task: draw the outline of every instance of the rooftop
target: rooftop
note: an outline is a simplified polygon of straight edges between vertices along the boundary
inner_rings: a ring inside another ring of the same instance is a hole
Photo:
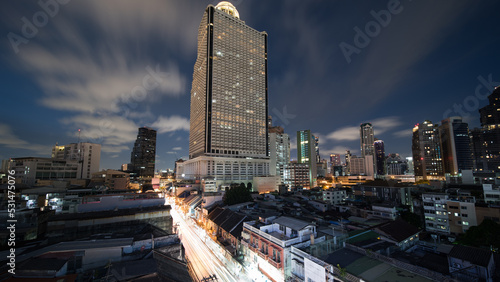
[[[297,219],[291,217],[281,216],[283,217],[279,217],[273,220],[273,223],[276,223],[290,228],[294,230],[301,230],[307,226],[309,225],[313,225],[313,223],[311,223]]]
[[[457,258],[466,261],[468,261],[475,265],[482,266],[486,267],[489,263],[491,259],[491,252],[487,250],[478,248],[465,246],[461,245],[455,245],[450,252],[449,256],[453,258]]]

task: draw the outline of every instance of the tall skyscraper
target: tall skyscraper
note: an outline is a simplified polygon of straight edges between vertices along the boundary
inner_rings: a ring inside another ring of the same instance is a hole
[[[309,165],[310,179],[310,187],[315,187],[316,183],[317,175],[316,148],[315,144],[316,138],[312,135],[310,130],[302,130],[297,132],[297,147],[298,163],[305,163]]]
[[[377,176],[378,175],[385,175],[386,173],[386,158],[385,154],[384,141],[382,140],[378,140],[374,142],[375,161],[376,171]]]
[[[271,175],[280,176],[281,182],[283,184],[285,183],[284,168],[290,161],[290,139],[288,134],[284,133],[284,129],[279,126],[270,126],[269,129],[269,149],[270,163],[269,174]]]
[[[364,123],[360,125],[360,133],[361,153],[361,157],[365,157],[366,155],[370,155],[374,156],[374,131],[371,123]]]
[[[444,179],[444,174],[441,148],[438,130],[438,126],[431,123],[431,121],[426,120],[421,124],[417,124],[413,129],[412,146],[412,150],[414,165],[415,180],[421,180]]]
[[[481,124],[481,128],[476,128],[471,132],[473,145],[474,164],[476,172],[500,172],[500,85],[488,96],[489,104],[479,110]]]
[[[462,170],[472,170],[473,166],[472,153],[470,141],[468,124],[463,122],[461,117],[451,117],[442,121],[442,123],[439,127],[439,132],[441,144],[444,173],[451,176],[455,176],[462,172]]]
[[[139,177],[148,178],[152,178],[154,175],[155,165],[156,139],[157,131],[147,127],[142,127],[138,129],[138,134],[131,155],[131,162],[130,166],[129,171],[133,172]]]
[[[253,181],[253,176],[269,175],[267,108],[268,104],[267,67],[267,33],[256,31],[239,18],[239,13],[231,3],[224,1],[215,6],[209,5],[205,10],[198,31],[198,53],[194,68],[191,94],[189,160],[184,163],[185,178],[201,178],[212,175],[219,183],[246,180]]]
[[[321,161],[321,157],[319,151],[319,137],[313,135],[314,137],[314,142],[316,154],[316,162],[318,165]]]
[[[80,142],[78,143],[71,143],[67,145],[60,145],[56,144],[52,149],[51,157],[54,159],[65,160],[73,160],[78,161],[81,165],[77,174],[77,178],[90,179],[93,173],[99,171],[100,162],[101,146],[100,144],[85,142]]]

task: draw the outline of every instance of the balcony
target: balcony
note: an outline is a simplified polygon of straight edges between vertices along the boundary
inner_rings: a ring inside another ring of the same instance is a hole
[[[263,253],[259,250],[258,252],[257,252],[260,257],[266,260],[267,260],[268,257],[269,256]]]
[[[281,262],[278,263],[271,259],[269,259],[268,262],[274,267],[278,269],[281,269],[282,267],[282,266]]]

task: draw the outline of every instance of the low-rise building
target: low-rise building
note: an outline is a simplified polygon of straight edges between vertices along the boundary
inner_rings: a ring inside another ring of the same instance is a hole
[[[291,246],[306,246],[311,244],[311,241],[324,239],[324,236],[321,239],[317,238],[316,228],[315,224],[289,217],[282,216],[272,220],[272,224],[262,224],[258,222],[244,222],[243,227],[242,238],[241,243],[247,248],[244,251],[247,262],[274,281],[282,281],[291,276],[291,259],[290,250]]]
[[[344,202],[347,196],[347,194],[346,190],[336,189],[331,189],[327,190],[323,190],[322,193],[322,197],[323,201],[330,203],[330,205],[336,205],[340,204]]]

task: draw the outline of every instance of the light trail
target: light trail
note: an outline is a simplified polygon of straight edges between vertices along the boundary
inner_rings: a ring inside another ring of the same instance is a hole
[[[243,277],[238,278],[231,274],[226,267],[225,263],[220,260],[205,243],[191,224],[185,220],[181,214],[172,206],[171,213],[174,223],[178,223],[179,232],[181,239],[181,241],[186,251],[186,255],[189,260],[198,279],[199,280],[214,275],[217,277],[218,281],[241,281]],[[209,237],[207,240],[211,240]]]

